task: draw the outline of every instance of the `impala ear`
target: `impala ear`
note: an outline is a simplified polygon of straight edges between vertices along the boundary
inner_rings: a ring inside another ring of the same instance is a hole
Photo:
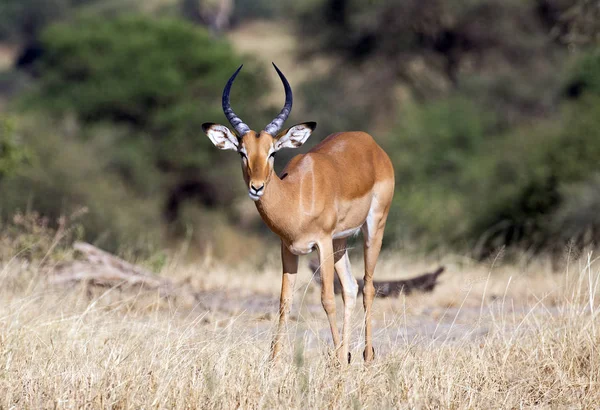
[[[277,151],[283,148],[296,148],[302,145],[309,137],[316,127],[316,122],[307,122],[305,123],[297,124],[283,131],[276,136],[276,141],[274,147],[276,152]]]
[[[209,123],[202,124],[202,128],[205,133],[216,147],[223,150],[238,150],[239,143],[237,138],[228,128],[224,126],[219,124]]]

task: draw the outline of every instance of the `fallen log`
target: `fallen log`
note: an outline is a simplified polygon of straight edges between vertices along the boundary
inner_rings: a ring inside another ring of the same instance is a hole
[[[410,279],[403,280],[373,281],[376,293],[376,297],[396,297],[402,294],[408,295],[414,291],[429,292],[433,291],[438,282],[437,281],[438,277],[444,272],[445,268],[443,266],[430,273],[426,273]],[[316,281],[320,284],[321,280],[319,265],[317,260],[311,260],[309,263],[309,268],[316,273],[314,275]],[[334,280],[334,290],[336,294],[342,294],[342,287],[336,274]],[[364,284],[364,280],[357,279],[359,295],[363,292]]]
[[[139,266],[130,263],[116,256],[87,243],[78,242],[73,245],[77,253],[77,259],[53,267],[48,271],[50,283],[61,286],[80,283],[86,285],[89,297],[93,287],[102,287],[124,289],[144,290],[156,292],[162,298],[186,302],[195,309],[221,313],[230,316],[238,316],[241,312],[256,311],[262,311],[264,307],[276,306],[278,300],[264,295],[240,295],[237,290],[214,289],[205,291],[195,290],[187,280],[178,283],[157,275]]]
[[[83,260],[75,260],[58,265],[53,271],[53,275],[49,282],[56,284],[62,284],[78,282],[83,282],[92,285],[111,287],[136,286],[151,290],[158,290],[161,295],[166,297],[175,295],[176,286],[170,280],[156,276],[151,272],[100,249],[90,244],[82,242],[76,242],[73,248],[82,255]]]

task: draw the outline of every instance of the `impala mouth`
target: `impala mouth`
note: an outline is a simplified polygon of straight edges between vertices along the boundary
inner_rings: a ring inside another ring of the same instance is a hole
[[[258,201],[262,196],[264,191],[254,192],[251,190],[249,190],[248,194],[250,198],[254,201]]]

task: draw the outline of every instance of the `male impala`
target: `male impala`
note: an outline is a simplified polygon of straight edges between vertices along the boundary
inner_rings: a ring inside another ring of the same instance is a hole
[[[299,147],[306,141],[317,125],[313,122],[301,123],[279,132],[291,111],[293,98],[290,85],[280,70],[273,64],[285,88],[286,100],[283,108],[276,118],[258,133],[250,129],[231,109],[229,96],[231,87],[242,66],[234,73],[225,86],[222,98],[222,105],[225,115],[235,130],[235,134],[225,126],[212,123],[203,123],[203,130],[218,149],[237,151],[241,155],[243,175],[249,190],[249,194],[262,218],[269,228],[281,238],[281,250],[283,270],[279,326],[272,347],[272,357],[276,357],[281,347],[283,333],[292,301],[292,295],[298,267],[298,256],[318,249],[322,280],[321,302],[328,318],[339,361],[350,360],[349,347],[351,316],[357,297],[357,282],[351,273],[346,244],[347,238],[362,230],[364,241],[364,256],[365,268],[363,302],[365,311],[366,347],[363,355],[366,361],[371,361],[375,355],[372,345],[371,308],[374,297],[373,274],[380,251],[384,229],[394,190],[394,170],[389,157],[376,143],[371,136],[363,132],[341,132],[330,135],[304,155],[297,155],[288,164],[280,177],[274,173],[274,154],[281,149]],[[343,287],[344,317],[341,344],[337,327],[333,280],[334,268]]]

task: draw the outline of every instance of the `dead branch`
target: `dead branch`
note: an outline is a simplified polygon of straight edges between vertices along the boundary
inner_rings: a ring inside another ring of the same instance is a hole
[[[437,283],[437,279],[444,271],[445,267],[440,267],[433,272],[426,273],[410,279],[402,280],[378,281],[373,281],[377,297],[385,298],[386,297],[398,297],[401,293],[407,295],[414,291],[429,292],[433,291]],[[315,272],[315,279],[320,285],[321,279],[318,260],[314,259],[309,262],[309,268]],[[334,281],[334,290],[336,294],[342,294],[342,289],[341,284],[336,274]],[[364,280],[357,279],[360,295],[363,291],[364,285]]]
[[[164,296],[174,296],[177,287],[168,279],[159,277],[140,267],[127,262],[88,243],[78,242],[73,246],[82,256],[84,260],[77,260],[59,265],[53,271],[53,276],[49,281],[54,284],[61,284],[83,282],[94,285],[114,287],[131,286],[136,286],[151,290],[156,289]]]

